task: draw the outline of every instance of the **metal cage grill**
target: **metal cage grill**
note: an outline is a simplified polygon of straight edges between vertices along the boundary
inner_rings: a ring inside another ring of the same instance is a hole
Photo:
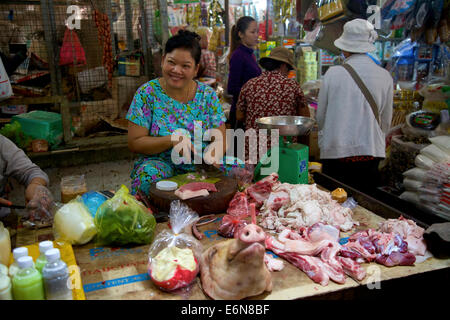
[[[9,71],[15,96],[26,98],[39,98],[42,103],[38,105],[28,104],[28,110],[35,109],[61,110],[50,103],[46,105],[46,98],[61,97],[67,101],[68,109],[66,116],[70,118],[72,131],[71,135],[83,137],[105,128],[105,123],[114,128],[124,128],[123,119],[138,87],[155,76],[152,64],[152,47],[156,52],[158,47],[152,33],[152,22],[157,1],[147,0],[48,0],[26,1],[3,1],[0,5],[0,26],[3,31],[0,35],[0,50],[3,62]],[[16,112],[26,111],[22,109]]]

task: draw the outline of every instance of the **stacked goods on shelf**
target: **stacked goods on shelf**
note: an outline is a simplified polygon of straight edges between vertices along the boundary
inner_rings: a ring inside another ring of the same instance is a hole
[[[413,203],[429,212],[444,218],[450,220],[450,183],[449,179],[450,175],[450,136],[438,136],[429,139],[432,144],[422,149],[415,159],[415,167],[402,173],[404,177],[403,184],[406,191],[401,194],[400,198]]]
[[[267,57],[269,56],[272,49],[276,47],[276,42],[274,41],[265,41],[259,43],[259,56],[260,58]]]
[[[417,91],[403,89],[399,90],[394,90],[394,103],[393,105],[394,109],[393,116],[391,124],[391,128],[396,126],[404,123],[407,115],[412,112],[416,111],[420,106],[423,99],[422,98]]]
[[[318,65],[316,57],[316,52],[315,52],[311,50],[307,50],[307,48],[303,48],[303,53],[298,63],[298,71],[300,75],[300,83],[302,84],[309,81],[316,80],[317,80],[317,65]]]

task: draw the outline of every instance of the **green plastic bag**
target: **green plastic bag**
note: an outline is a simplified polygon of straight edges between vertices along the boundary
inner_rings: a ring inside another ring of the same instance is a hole
[[[98,232],[96,241],[100,244],[106,245],[113,244],[117,245],[134,244],[149,244],[153,239],[156,225],[156,221],[154,217],[148,209],[131,195],[127,187],[122,185],[113,198],[106,201],[98,208],[94,221]]]

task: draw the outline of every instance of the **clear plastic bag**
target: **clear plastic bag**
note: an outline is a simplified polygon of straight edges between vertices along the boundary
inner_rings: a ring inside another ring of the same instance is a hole
[[[243,219],[245,219],[245,215],[239,216],[228,214],[224,216],[220,225],[218,228],[218,234],[226,238],[233,238],[235,234],[237,234],[238,230],[244,227],[248,224],[246,220]]]
[[[96,235],[97,231],[94,221],[83,201],[79,195],[78,197],[72,200],[68,203],[61,206],[57,211],[54,218],[53,230],[55,239],[58,241],[63,241],[68,242],[73,245],[82,245],[87,243]]]
[[[450,160],[450,155],[443,151],[435,145],[431,144],[420,151],[421,154],[427,157],[436,162],[441,162]]]
[[[153,215],[149,210],[133,196],[129,192],[128,188],[122,184],[120,189],[115,193],[114,197],[106,201],[99,207],[95,216],[95,225],[98,230],[97,242],[104,245],[113,244],[117,245],[136,244],[149,244],[153,239],[156,226],[156,221]]]
[[[343,204],[342,202],[342,207],[344,207],[348,208],[352,210],[356,208],[358,204],[354,198],[353,197],[349,197]]]
[[[418,192],[406,191],[399,196],[400,199],[413,203],[419,203],[419,194]]]
[[[403,181],[404,188],[408,191],[417,191],[423,186],[423,182],[420,181],[407,178],[406,177]]]
[[[229,174],[229,177],[236,179],[238,183],[239,190],[243,190],[252,184],[252,182],[254,174],[254,165],[249,164],[245,164],[244,168],[240,167],[238,167],[232,168]]]
[[[421,181],[424,182],[426,181],[427,177],[428,170],[427,170],[420,168],[415,167],[403,173],[404,178],[408,178]]]
[[[435,163],[433,160],[422,154],[418,154],[415,159],[415,165],[420,168],[427,170],[431,169]]]
[[[199,271],[199,264],[201,260],[202,248],[201,243],[190,234],[185,232],[200,216],[181,201],[177,200],[171,202],[169,217],[171,230],[164,230],[160,232],[152,244],[149,250],[149,254],[148,273],[154,284],[164,291],[173,291],[187,286],[193,282]]]
[[[438,136],[430,138],[429,139],[431,142],[442,150],[449,154],[450,154],[450,136]]]

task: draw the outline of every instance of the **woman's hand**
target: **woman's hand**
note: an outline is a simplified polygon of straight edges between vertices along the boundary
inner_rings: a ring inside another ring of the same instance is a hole
[[[153,155],[161,153],[171,148],[175,145],[171,140],[171,136],[156,137],[148,136],[149,130],[145,128],[135,124],[129,121],[128,130],[128,144],[129,150],[133,152],[138,153],[149,155]]]

